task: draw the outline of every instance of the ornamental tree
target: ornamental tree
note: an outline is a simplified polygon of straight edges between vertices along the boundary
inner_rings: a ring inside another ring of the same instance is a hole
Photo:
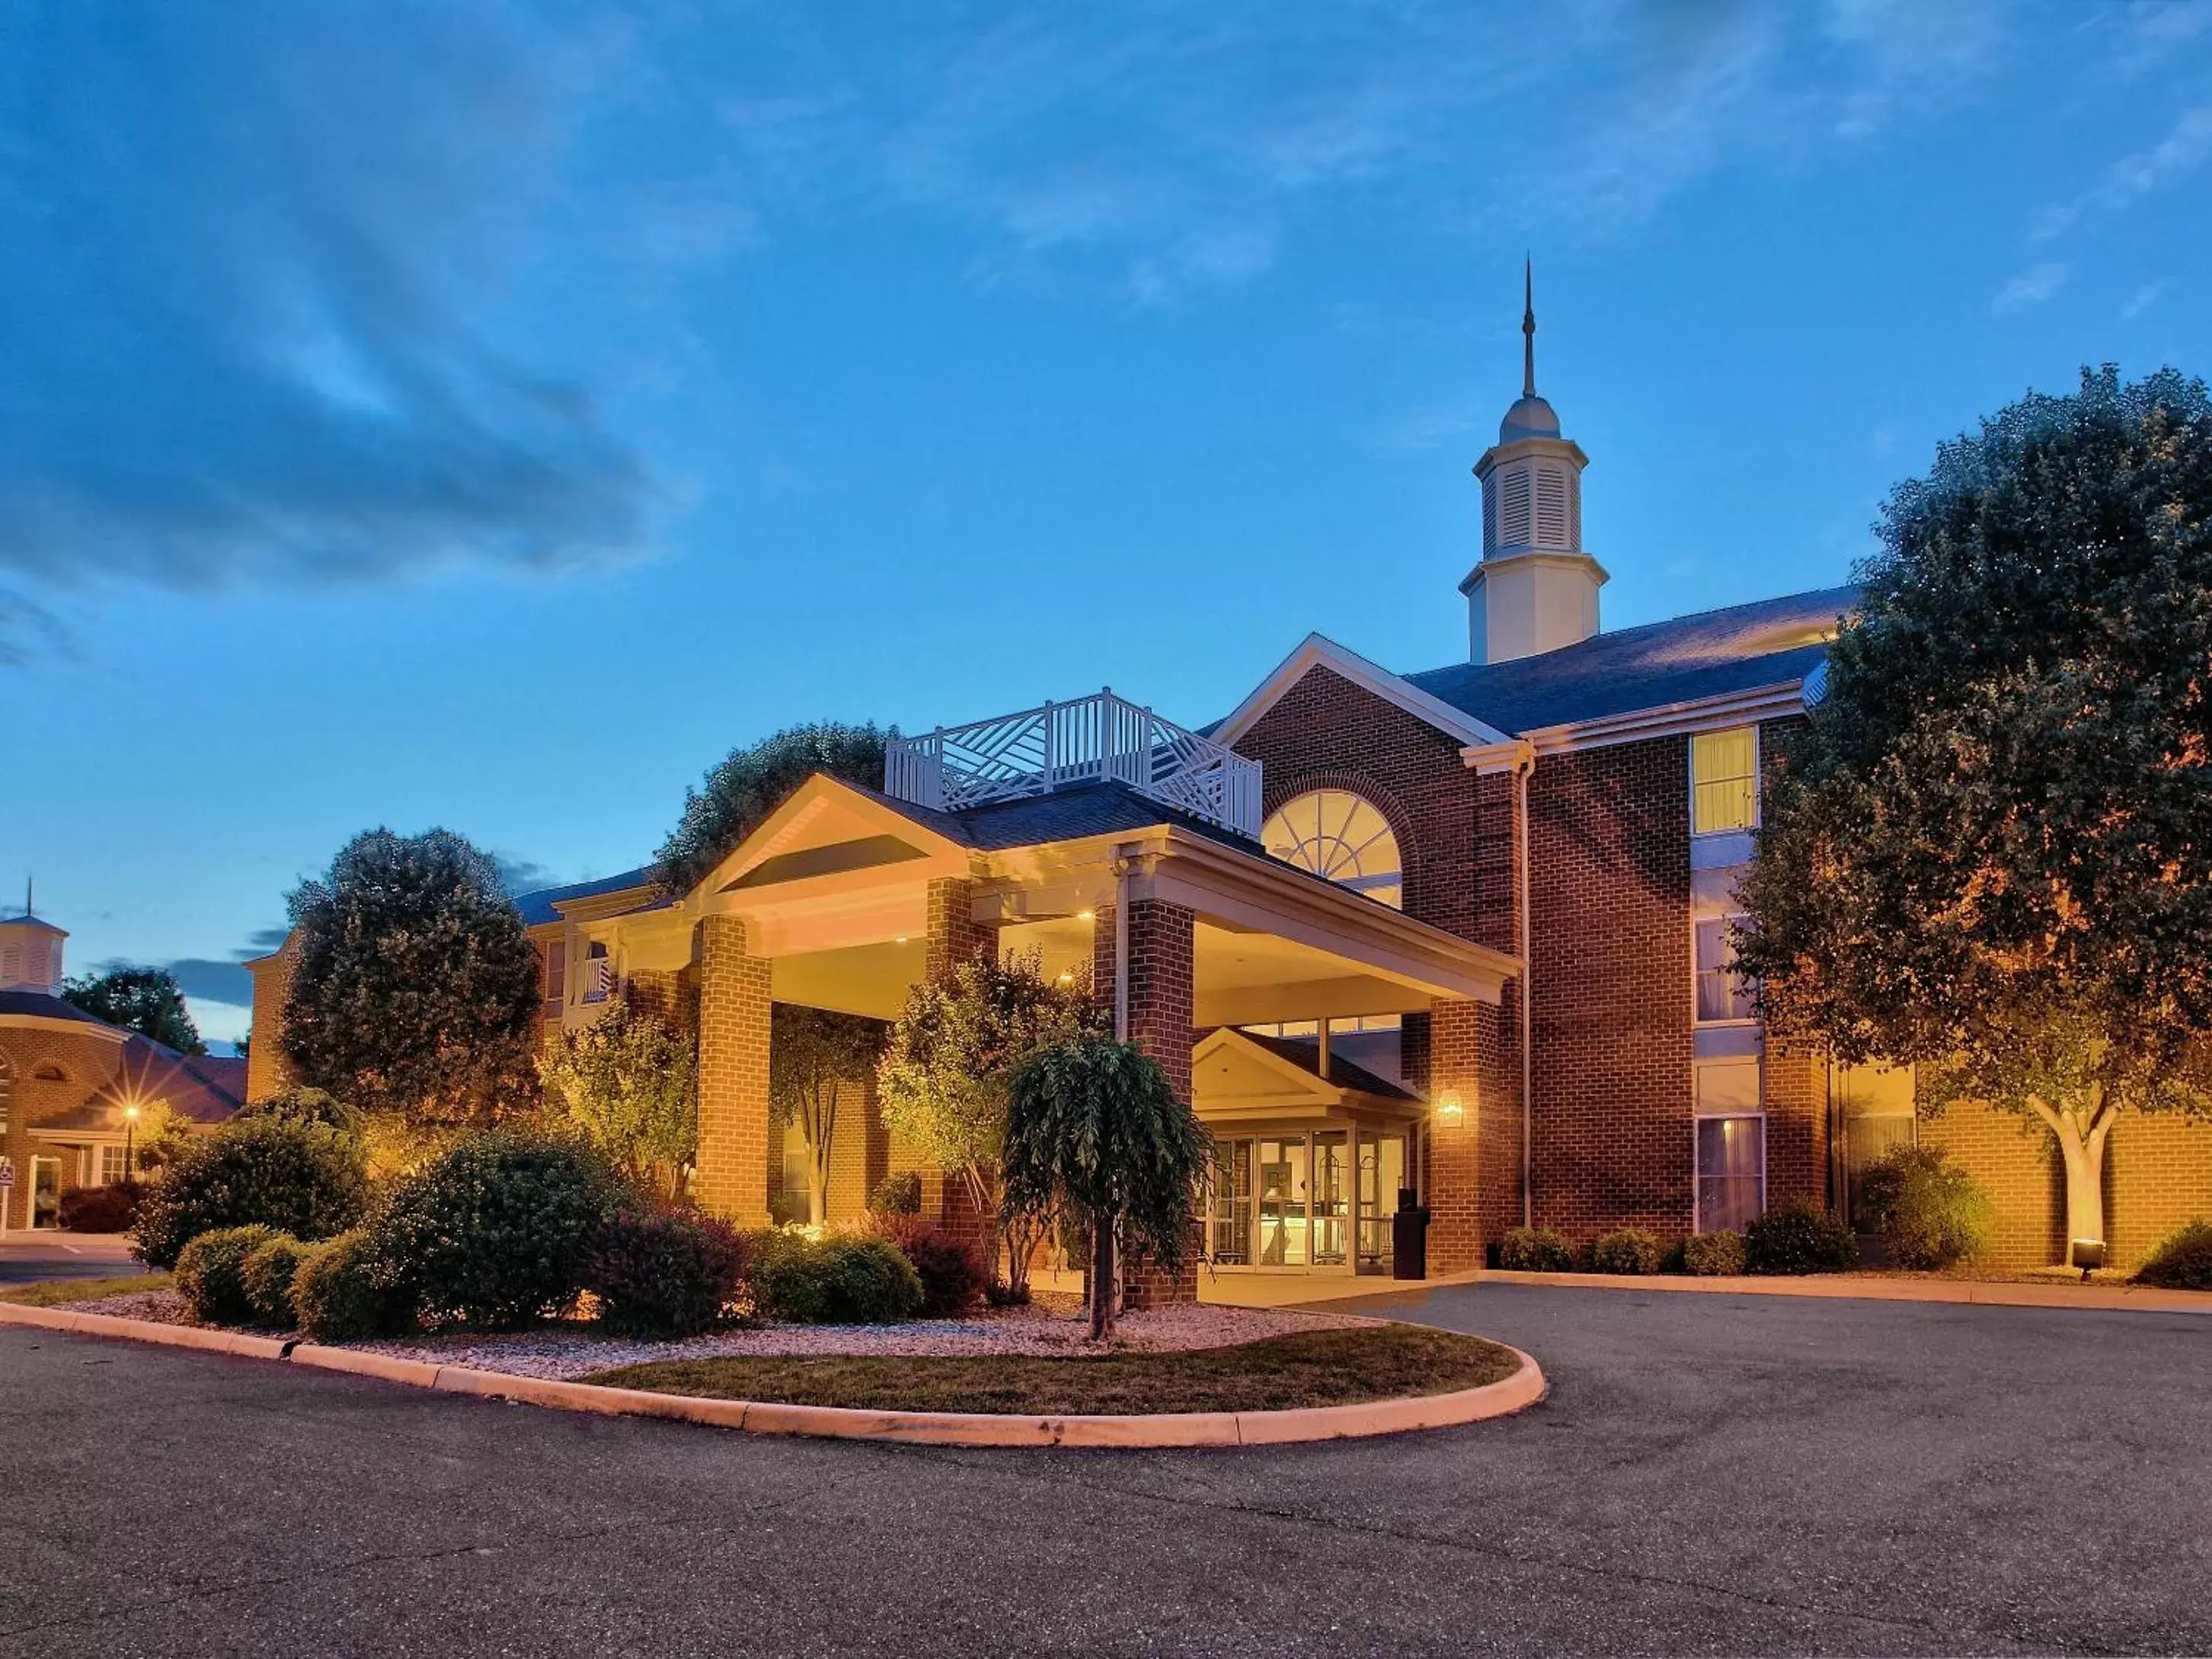
[[[1035,1054],[1110,1030],[1110,1017],[1093,1000],[1085,982],[1046,979],[1039,954],[1031,951],[1001,961],[995,955],[968,960],[910,989],[902,1016],[893,1027],[878,1075],[880,1110],[889,1129],[946,1175],[963,1183],[978,1211],[998,1224],[997,1180],[1006,1139],[1010,1093],[1015,1075]],[[1008,1255],[1010,1285],[1018,1295],[1025,1289],[1028,1264],[1038,1235],[1025,1227]],[[995,1280],[999,1252],[995,1237],[987,1254]]]
[[[1737,951],[1770,1022],[1823,1036],[1840,1060],[1916,1064],[1923,1111],[1969,1099],[2032,1117],[2049,1129],[2065,1167],[2069,1238],[2102,1242],[2103,1150],[2122,1110],[2212,1112],[2212,412],[2203,384],[2166,370],[2125,387],[2108,365],[2069,398],[2032,395],[1940,451],[1929,476],[1899,486],[1877,526],[1882,549],[1862,568],[1862,605],[1829,649],[1825,699],[1784,748],[1742,900]]]
[[[671,892],[682,895],[708,873],[816,771],[873,788],[883,783],[887,733],[875,726],[820,722],[789,727],[748,747],[734,750],[707,775],[700,790],[687,790],[682,818],[659,850],[652,872],[654,880]]]
[[[1089,1276],[1091,1334],[1095,1341],[1110,1338],[1117,1310],[1118,1249],[1124,1247],[1174,1271],[1188,1255],[1213,1151],[1212,1137],[1154,1060],[1133,1045],[1089,1035],[1038,1052],[1024,1063],[1012,1082],[1002,1165],[1003,1203],[1008,1213],[1039,1217],[1075,1211],[1087,1218],[1091,1252]]]
[[[769,1102],[773,1120],[798,1128],[808,1154],[808,1220],[817,1224],[826,1220],[828,1190],[841,1099],[848,1090],[866,1086],[885,1050],[886,1028],[883,1022],[796,1004],[775,1003],[771,1012]]]
[[[563,1033],[536,1062],[549,1113],[566,1122],[638,1183],[658,1182],[680,1198],[697,1150],[696,1055],[694,1042],[632,1006],[626,996],[610,1004],[593,1024]]]
[[[59,994],[63,1000],[107,1024],[137,1032],[183,1054],[199,1055],[207,1053],[177,980],[166,969],[146,967],[117,966],[101,974],[73,977],[63,981]]]
[[[408,838],[380,828],[358,836],[339,852],[325,878],[305,882],[288,897],[296,956],[280,1041],[298,1079],[375,1114],[392,1114],[416,1128],[482,1123],[535,1100],[532,1059],[540,1023],[538,958],[493,860],[459,836],[440,829]]]

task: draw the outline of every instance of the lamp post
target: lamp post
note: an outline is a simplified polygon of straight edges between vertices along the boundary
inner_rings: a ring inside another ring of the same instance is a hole
[[[135,1165],[135,1126],[139,1115],[139,1107],[135,1102],[125,1107],[126,1129],[125,1167],[123,1178],[127,1182],[134,1179]]]

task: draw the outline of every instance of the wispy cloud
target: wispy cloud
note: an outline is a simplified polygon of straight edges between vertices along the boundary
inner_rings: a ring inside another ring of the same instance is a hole
[[[2045,242],[2066,234],[2087,218],[2124,211],[2148,195],[2195,172],[2212,154],[2212,104],[2185,110],[2166,137],[2148,149],[2131,154],[2113,163],[2098,183],[2067,201],[2050,205],[2039,213],[2030,230],[2033,238]]]
[[[2015,275],[2002,286],[1992,302],[1992,310],[2000,315],[2028,309],[2049,301],[2063,285],[2069,274],[2069,267],[2060,261],[2045,261]]]
[[[1472,410],[1462,409],[1425,409],[1413,410],[1389,422],[1370,436],[1370,447],[1388,453],[1421,453],[1434,450],[1476,429],[1482,422]]]
[[[2120,321],[2131,321],[2154,306],[2170,286],[2168,280],[2161,278],[2142,284],[2122,306],[2119,314]]]

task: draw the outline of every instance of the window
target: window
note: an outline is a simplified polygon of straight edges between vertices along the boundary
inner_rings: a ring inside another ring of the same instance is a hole
[[[1402,872],[1399,847],[1385,817],[1371,804],[1349,791],[1323,789],[1300,795],[1282,805],[1263,825],[1261,837],[1267,851],[1275,858],[1308,870],[1391,907],[1403,908]]]
[[[48,1062],[39,1066],[33,1073],[33,1081],[68,1082],[66,1072],[58,1064]]]
[[[100,1147],[99,1153],[98,1184],[106,1185],[125,1180],[128,1174],[125,1161],[125,1147],[119,1146],[107,1145]]]
[[[567,948],[565,941],[554,939],[544,946],[544,973],[543,1017],[548,1020],[559,1021],[566,1000],[566,967]]]
[[[1757,1014],[1747,981],[1735,970],[1735,951],[1729,936],[1730,917],[1698,919],[1693,924],[1695,941],[1696,1019],[1700,1024],[1753,1020]]]
[[[1763,1117],[1755,1114],[1699,1117],[1696,1121],[1695,1230],[1698,1232],[1739,1231],[1764,1211],[1765,1158]]]
[[[613,972],[607,945],[603,942],[592,942],[587,947],[582,1000],[586,1004],[596,1004],[606,1000],[613,988]]]
[[[1749,829],[1758,823],[1757,763],[1759,748],[1755,726],[1694,734],[1692,744],[1693,835],[1716,834]]]

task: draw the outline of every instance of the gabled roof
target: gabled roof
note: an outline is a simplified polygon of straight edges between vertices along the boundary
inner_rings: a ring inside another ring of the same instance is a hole
[[[1531,657],[1492,665],[1459,664],[1406,676],[1407,682],[1456,708],[1519,734],[1800,680],[1825,659],[1825,636],[1857,603],[1858,589],[1847,585],[1722,609],[1595,635],[1577,644]]]
[[[1317,633],[1309,635],[1235,711],[1202,734],[1231,749],[1285,694],[1317,666],[1328,669],[1430,725],[1464,747],[1487,747],[1510,741],[1508,733],[1339,644]]]
[[[552,922],[559,919],[557,906],[564,902],[650,887],[650,866],[595,880],[539,890],[515,896],[514,901],[526,927]]]
[[[97,1017],[50,993],[22,988],[0,990],[0,1017],[11,1015],[86,1024],[112,1030],[116,1029]]]

